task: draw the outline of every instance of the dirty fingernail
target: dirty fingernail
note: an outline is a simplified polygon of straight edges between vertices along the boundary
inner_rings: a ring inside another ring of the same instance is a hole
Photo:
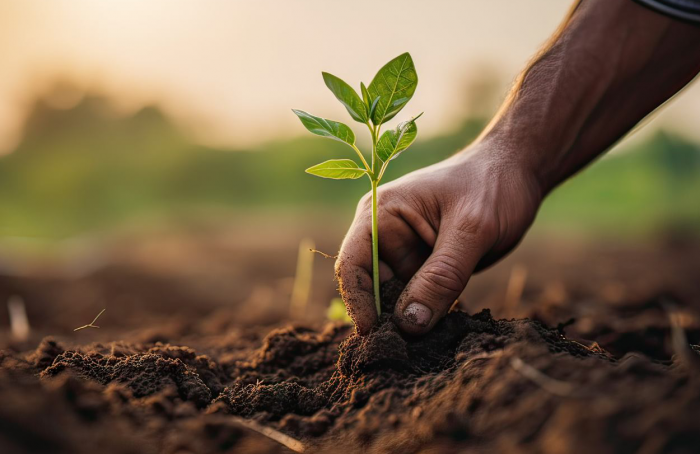
[[[406,308],[403,313],[404,317],[410,322],[417,325],[422,326],[427,326],[430,322],[432,317],[432,313],[431,309],[424,305],[419,303],[410,303]]]

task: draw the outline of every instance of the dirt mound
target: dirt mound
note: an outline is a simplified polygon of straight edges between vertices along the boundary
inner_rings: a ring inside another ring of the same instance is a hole
[[[90,379],[105,385],[113,382],[124,384],[132,391],[135,397],[142,397],[154,394],[169,386],[174,386],[183,400],[194,402],[200,408],[205,406],[211,401],[211,391],[200,378],[198,374],[189,368],[179,359],[172,359],[154,353],[138,354],[122,358],[111,356],[106,356],[98,353],[84,354],[73,351],[67,351],[57,356],[52,365],[40,373],[42,378],[55,376],[64,371],[68,370],[83,378]]]
[[[700,402],[700,378],[691,363],[698,350],[687,349],[674,358],[663,294],[646,298],[636,311],[621,303],[590,325],[599,343],[568,339],[564,322],[554,329],[534,319],[495,319],[487,309],[471,314],[460,311],[451,312],[427,336],[412,338],[400,334],[390,317],[401,284],[394,281],[383,286],[385,310],[377,327],[367,336],[356,336],[350,326],[334,323],[307,326],[241,327],[215,323],[219,313],[197,323],[208,328],[168,343],[145,341],[140,334],[125,334],[123,341],[75,345],[65,338],[48,337],[22,350],[11,345],[0,352],[0,452],[210,453],[234,452],[255,453],[287,452],[283,447],[241,426],[232,415],[256,421],[302,441],[310,452],[339,452],[406,453],[467,451],[541,453],[690,453],[700,445],[700,423],[696,417]],[[688,341],[694,344],[697,327],[690,302],[683,313]]]
[[[282,370],[295,364],[288,353],[292,344],[301,364],[313,363],[316,367],[306,368],[297,367],[297,375],[287,379],[284,374],[260,374],[253,368],[240,375],[216,400],[215,410],[256,419],[300,438],[316,438],[327,433],[330,439],[349,433],[356,435],[353,439],[358,448],[363,448],[380,434],[400,427],[409,434],[417,434],[415,425],[426,426],[420,415],[436,406],[444,411],[446,402],[441,402],[447,389],[459,390],[466,379],[459,377],[466,369],[471,375],[481,370],[483,365],[505,355],[504,351],[514,352],[517,346],[527,345],[529,350],[549,357],[555,355],[572,359],[587,359],[608,364],[613,360],[606,353],[568,340],[558,331],[529,320],[494,320],[487,309],[473,316],[458,311],[448,314],[429,335],[416,339],[404,338],[390,319],[391,305],[387,305],[387,315],[382,316],[380,325],[367,336],[351,335],[340,343],[334,358],[324,346],[337,339],[337,331],[328,329],[322,334],[312,334],[294,329],[280,330],[271,333],[253,357],[266,359],[264,371]],[[454,430],[455,423],[436,416],[434,428],[450,426]],[[311,361],[309,352],[316,352],[317,360]],[[305,343],[308,347],[300,348],[299,343]],[[282,358],[277,365],[274,358]]]

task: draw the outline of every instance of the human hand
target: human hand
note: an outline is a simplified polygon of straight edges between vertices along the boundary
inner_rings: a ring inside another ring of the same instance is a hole
[[[385,281],[395,276],[407,284],[396,305],[394,319],[402,331],[415,335],[426,333],[444,316],[464,289],[472,273],[502,258],[518,243],[532,222],[542,198],[538,182],[534,175],[500,144],[482,142],[442,162],[411,173],[379,188],[378,201],[380,280]],[[377,322],[372,281],[371,230],[370,198],[368,193],[359,203],[355,218],[343,242],[336,264],[336,272],[345,304],[360,334],[367,334]]]

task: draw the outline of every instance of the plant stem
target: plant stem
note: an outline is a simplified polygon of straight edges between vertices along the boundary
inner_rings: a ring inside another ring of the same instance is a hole
[[[381,313],[380,285],[379,276],[378,240],[377,198],[377,194],[378,180],[372,179],[372,219],[371,217],[372,224],[372,259],[373,281],[373,285],[375,301],[378,317]]]
[[[367,125],[370,131],[372,139],[371,174],[370,178],[372,189],[372,213],[371,217],[372,225],[372,233],[371,237],[372,243],[372,260],[373,282],[373,287],[377,316],[381,315],[381,303],[379,273],[379,262],[378,247],[379,243],[378,232],[377,199],[377,189],[380,179],[377,175],[377,144],[379,136],[379,132],[380,126],[371,126],[368,121]]]
[[[364,156],[361,151],[357,148],[357,146],[353,144],[352,147],[360,158],[366,169],[369,172],[371,169],[364,157]]]

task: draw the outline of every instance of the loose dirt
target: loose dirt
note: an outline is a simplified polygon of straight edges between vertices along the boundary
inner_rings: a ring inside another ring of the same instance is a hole
[[[692,453],[700,447],[700,357],[694,347],[700,335],[697,313],[700,289],[692,282],[677,292],[623,293],[619,301],[597,315],[579,311],[591,306],[571,293],[562,301],[547,290],[531,310],[526,291],[520,304],[531,316],[514,319],[496,319],[489,310],[453,311],[429,334],[420,338],[403,337],[387,314],[368,336],[357,336],[349,325],[328,322],[237,324],[230,313],[205,310],[200,320],[169,321],[158,329],[110,332],[111,341],[80,342],[77,335],[56,336],[22,342],[5,340],[0,358],[0,452],[113,453],[266,453],[289,452],[286,448],[238,423],[238,418],[254,421],[301,441],[310,452],[426,453],[430,452],[607,453]],[[389,315],[402,285],[395,282],[382,286]],[[586,323],[567,323],[570,314],[584,316]],[[553,313],[561,316],[561,323],[544,324]],[[102,326],[109,326],[109,310],[100,320]],[[580,308],[569,307],[569,301],[580,301]],[[19,285],[6,278],[4,285]]]

